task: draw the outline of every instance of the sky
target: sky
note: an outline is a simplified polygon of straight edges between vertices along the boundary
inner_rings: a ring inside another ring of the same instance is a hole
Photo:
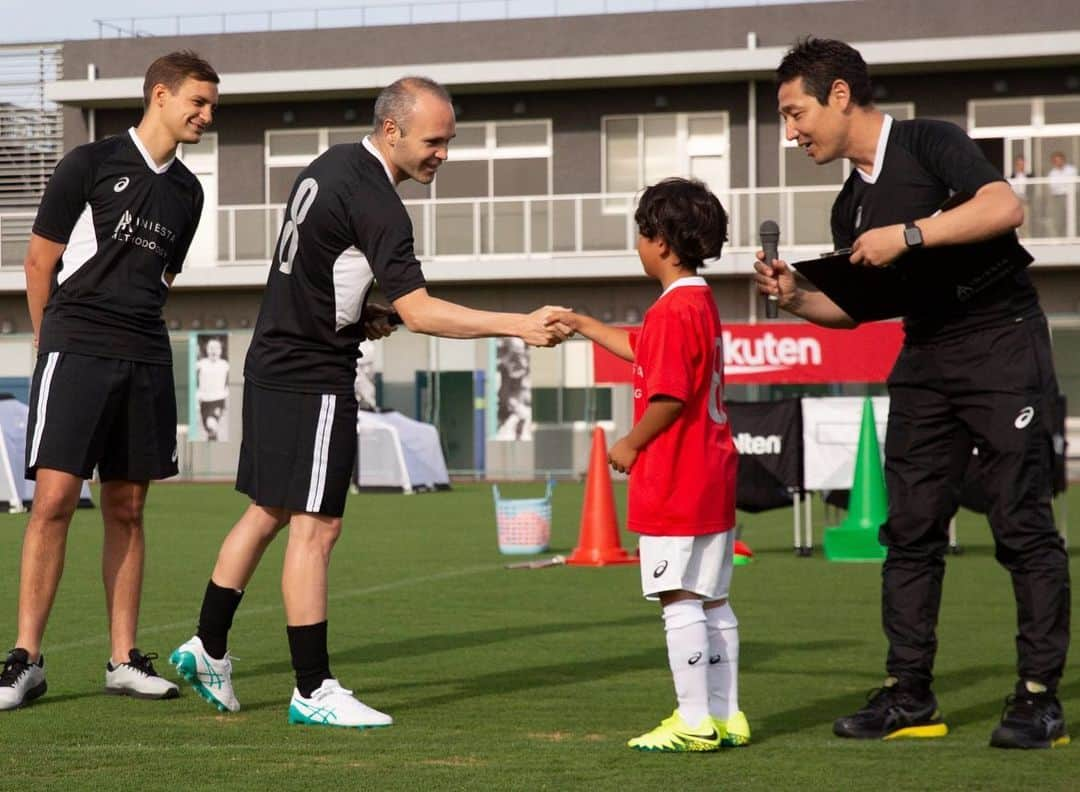
[[[222,33],[222,11],[229,12],[225,23],[228,30],[267,30],[266,10],[289,9],[275,12],[274,28],[314,28],[314,9],[320,9],[320,23],[330,26],[358,24],[362,12],[371,21],[387,24],[408,23],[410,10],[416,21],[456,21],[460,18],[498,18],[504,16],[546,16],[554,13],[571,14],[660,10],[797,2],[801,0],[185,0],[181,3],[161,3],[132,0],[43,0],[39,2],[24,0],[0,0],[0,43],[41,42],[99,37],[95,19],[111,19],[115,25],[130,28],[132,13],[137,14],[137,29],[156,35],[176,33],[175,15],[182,14],[181,33]]]

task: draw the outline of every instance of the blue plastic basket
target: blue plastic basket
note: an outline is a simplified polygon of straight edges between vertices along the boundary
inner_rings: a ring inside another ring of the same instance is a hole
[[[493,486],[499,551],[504,554],[534,554],[546,551],[550,540],[552,510],[551,501],[554,483],[550,478],[547,482],[546,493],[543,498],[519,499],[504,499],[500,497],[498,485]]]

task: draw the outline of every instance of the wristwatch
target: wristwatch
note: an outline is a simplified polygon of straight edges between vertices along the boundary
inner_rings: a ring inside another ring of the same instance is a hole
[[[924,241],[922,233],[918,226],[912,221],[904,223],[904,239],[905,243],[908,248],[917,248],[923,246]]]

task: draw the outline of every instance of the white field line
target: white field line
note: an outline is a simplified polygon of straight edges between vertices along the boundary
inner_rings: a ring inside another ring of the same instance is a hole
[[[403,588],[407,588],[453,578],[494,571],[503,569],[501,565],[482,565],[450,570],[426,576],[401,579],[376,585],[331,593],[328,597],[329,601],[343,600]],[[49,656],[59,652],[99,645],[107,645],[109,640],[106,632],[96,636],[53,645],[45,644],[42,649]],[[141,636],[178,630],[185,627],[194,631],[197,621],[197,613],[195,618],[147,627],[140,627],[137,633]],[[243,615],[254,615],[284,610],[281,602],[275,604],[243,609]]]

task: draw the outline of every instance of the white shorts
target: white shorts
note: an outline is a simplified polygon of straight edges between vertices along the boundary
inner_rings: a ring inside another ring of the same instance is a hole
[[[726,532],[695,536],[659,536],[641,535],[639,541],[640,568],[643,594],[647,599],[656,600],[661,592],[683,590],[697,594],[707,601],[728,598],[733,566],[734,530]]]

